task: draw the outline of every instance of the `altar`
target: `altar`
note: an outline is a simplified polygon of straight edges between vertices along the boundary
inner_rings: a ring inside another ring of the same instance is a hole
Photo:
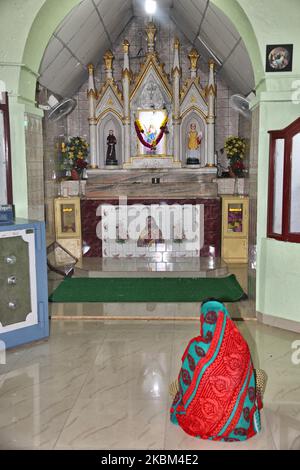
[[[218,187],[214,179],[216,175],[215,158],[215,102],[216,98],[215,65],[211,59],[208,64],[208,84],[203,88],[198,71],[199,52],[193,47],[188,54],[190,68],[189,76],[183,83],[182,78],[180,41],[175,37],[172,50],[173,57],[172,70],[167,73],[156,49],[157,26],[150,21],[145,28],[146,50],[145,57],[138,72],[133,74],[130,65],[130,45],[128,40],[124,40],[122,46],[122,86],[115,80],[114,55],[111,50],[104,53],[105,79],[99,90],[95,85],[95,72],[93,64],[89,65],[88,100],[89,104],[90,164],[84,195],[81,199],[82,238],[84,245],[84,257],[117,259],[151,259],[157,262],[176,262],[185,258],[192,259],[209,256],[220,257],[221,215],[221,202],[218,196]]]
[[[215,174],[215,101],[216,97],[215,64],[211,59],[208,65],[209,74],[207,86],[203,89],[198,71],[199,52],[193,48],[188,55],[190,66],[190,77],[182,83],[180,41],[174,37],[173,52],[173,65],[170,75],[166,72],[156,50],[156,37],[157,29],[155,23],[148,23],[145,33],[147,44],[147,53],[138,73],[133,75],[130,66],[130,43],[125,39],[123,43],[122,88],[114,79],[114,55],[110,50],[104,54],[105,72],[105,80],[100,89],[95,88],[95,67],[90,63],[89,68],[88,99],[89,103],[90,153],[91,169],[170,169],[191,168],[198,170],[209,168]]]

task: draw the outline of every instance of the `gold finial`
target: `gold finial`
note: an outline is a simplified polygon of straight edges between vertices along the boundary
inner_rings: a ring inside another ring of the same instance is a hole
[[[111,71],[112,69],[112,65],[114,57],[114,56],[111,50],[108,50],[104,55],[105,70],[107,71]]]
[[[157,30],[157,29],[154,23],[152,22],[148,22],[146,30],[148,47],[148,52],[153,52],[154,50],[155,42],[155,38]]]
[[[179,49],[180,47],[180,42],[178,38],[176,37],[174,41],[174,47],[175,49]]]
[[[88,70],[90,75],[93,74],[94,70],[94,66],[91,62],[88,66]]]
[[[193,48],[188,55],[189,58],[191,63],[191,70],[197,70],[197,64],[200,56],[198,52],[195,48]]]
[[[124,53],[128,53],[127,54],[129,53],[129,49],[130,45],[128,40],[126,38],[123,43],[123,49]]]
[[[210,66],[208,67],[215,69],[216,65],[215,61],[213,59],[209,59],[208,65]]]

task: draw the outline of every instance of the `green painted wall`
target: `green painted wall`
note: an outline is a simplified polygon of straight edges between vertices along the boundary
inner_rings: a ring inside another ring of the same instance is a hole
[[[259,91],[257,99],[260,107],[260,118],[258,180],[258,242],[257,285],[257,309],[262,313],[300,321],[300,315],[296,300],[298,282],[300,275],[300,249],[298,245],[276,242],[266,239],[266,227],[269,141],[267,130],[285,127],[300,115],[300,106],[292,103],[292,92],[295,81],[300,79],[300,32],[299,23],[300,9],[299,0],[211,0],[214,4],[224,11],[237,27],[246,44],[254,67],[256,83]],[[0,80],[4,80],[10,95],[13,162],[14,197],[18,216],[27,216],[27,190],[24,121],[24,111],[41,114],[35,107],[35,84],[41,59],[46,46],[53,32],[66,15],[81,0],[0,0]],[[294,43],[294,69],[292,73],[264,74],[265,52],[266,44]]]

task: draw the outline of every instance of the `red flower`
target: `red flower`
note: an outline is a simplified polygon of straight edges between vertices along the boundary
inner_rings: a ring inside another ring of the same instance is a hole
[[[76,167],[80,169],[83,169],[87,167],[87,162],[81,159],[77,159],[76,163]]]

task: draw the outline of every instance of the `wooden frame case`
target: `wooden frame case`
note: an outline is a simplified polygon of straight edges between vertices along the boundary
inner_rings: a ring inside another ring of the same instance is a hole
[[[0,143],[0,145],[3,145],[4,151],[4,161],[6,169],[6,184],[7,200],[7,204],[13,204],[12,178],[11,155],[10,133],[9,116],[8,94],[0,91],[0,111],[3,116],[4,132],[4,141]]]
[[[278,240],[291,242],[300,243],[300,233],[294,233],[290,231],[291,209],[291,189],[292,167],[291,155],[292,155],[293,138],[299,133],[300,135],[300,118],[299,118],[283,130],[269,131],[270,137],[269,175],[268,204],[267,236]],[[283,188],[282,201],[281,205],[282,209],[282,228],[281,233],[275,233],[274,228],[274,211],[275,169],[275,159],[276,141],[278,140],[284,140],[284,168],[282,176]]]

